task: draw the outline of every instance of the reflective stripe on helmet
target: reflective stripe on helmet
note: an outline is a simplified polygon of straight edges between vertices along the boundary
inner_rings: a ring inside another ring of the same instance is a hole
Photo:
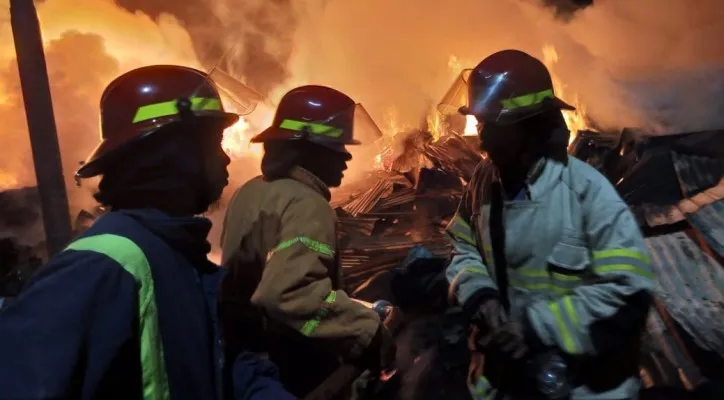
[[[132,122],[136,123],[152,119],[178,114],[177,100],[176,100],[152,104],[139,107],[134,117]],[[193,97],[189,99],[191,103],[191,109],[195,111],[223,111],[220,99],[199,97]]]
[[[508,110],[535,105],[540,103],[549,98],[554,98],[554,94],[553,89],[548,89],[546,90],[515,97],[514,98],[504,99],[501,102],[503,108]]]
[[[280,125],[280,128],[296,131],[301,131],[306,129],[310,134],[332,137],[337,138],[341,136],[343,132],[342,129],[331,126],[320,124],[288,119],[284,119]]]

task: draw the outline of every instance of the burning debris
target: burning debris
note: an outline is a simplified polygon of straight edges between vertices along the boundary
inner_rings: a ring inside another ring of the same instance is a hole
[[[450,133],[436,142],[428,131],[416,131],[399,135],[398,143],[403,149],[402,153],[389,161],[389,168],[371,173],[366,179],[345,186],[334,194],[333,204],[339,217],[340,245],[342,252],[341,259],[350,289],[356,287],[374,274],[400,265],[411,248],[417,245],[425,247],[437,256],[446,257],[450,250],[443,233],[445,227],[455,212],[465,182],[469,180],[476,166],[482,158],[477,150],[463,137]]]

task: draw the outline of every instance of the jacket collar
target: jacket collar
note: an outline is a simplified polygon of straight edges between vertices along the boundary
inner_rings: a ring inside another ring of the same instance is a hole
[[[329,202],[331,198],[331,194],[329,189],[327,185],[319,178],[309,171],[303,168],[298,166],[294,166],[289,173],[289,177],[299,182],[304,184],[320,194]]]

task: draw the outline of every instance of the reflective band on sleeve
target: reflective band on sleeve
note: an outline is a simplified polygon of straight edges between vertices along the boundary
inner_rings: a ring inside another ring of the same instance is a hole
[[[343,130],[339,128],[321,124],[286,119],[280,124],[280,128],[296,131],[300,131],[307,129],[309,133],[316,135],[332,137],[336,138],[342,136]]]
[[[456,239],[475,246],[476,244],[475,240],[474,240],[472,231],[469,225],[465,222],[463,218],[456,214],[454,218],[451,220],[446,229],[448,233]]]
[[[575,340],[572,334],[568,324],[561,311],[560,306],[557,302],[549,303],[549,308],[556,322],[558,328],[558,332],[562,340],[563,349],[569,354],[575,354],[578,352]]]
[[[291,239],[283,241],[280,243],[271,251],[269,256],[273,255],[273,254],[288,248],[295,244],[300,243],[307,247],[309,249],[313,251],[328,257],[333,257],[335,252],[331,246],[325,243],[320,242],[315,240],[308,237],[296,237]]]
[[[482,268],[472,267],[463,267],[460,272],[465,272],[477,274],[481,274],[486,276],[490,276],[487,270]]]
[[[313,318],[305,322],[300,331],[300,332],[306,336],[312,335],[319,325],[329,312],[329,306],[335,302],[336,298],[336,291],[331,291],[324,300],[322,307],[318,309]]]
[[[132,122],[136,123],[152,119],[178,114],[177,100],[173,100],[173,101],[151,104],[139,107]],[[191,109],[195,111],[222,111],[222,105],[219,99],[212,98],[190,97]]]
[[[142,249],[129,239],[121,236],[109,234],[98,235],[82,238],[70,244],[65,250],[90,251],[102,254],[114,260],[133,276],[139,286],[140,352],[142,370],[143,394],[143,400],[166,400],[170,398],[168,379],[163,356],[163,348],[160,335],[153,280],[150,265]]]
[[[501,103],[504,109],[510,110],[522,107],[526,107],[538,104],[544,101],[545,99],[554,97],[553,89],[549,89],[543,91],[537,92],[502,100]]]
[[[628,249],[609,249],[605,250],[593,252],[593,270],[596,274],[603,275],[613,273],[628,273],[648,279],[654,278],[648,257],[640,252]]]
[[[494,398],[496,391],[489,382],[486,377],[481,375],[477,382],[469,387],[470,393],[473,400],[489,400]]]

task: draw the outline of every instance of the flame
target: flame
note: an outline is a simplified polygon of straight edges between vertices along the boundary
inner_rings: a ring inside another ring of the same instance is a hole
[[[478,122],[475,116],[470,115],[466,115],[466,122],[464,130],[464,136],[477,136],[478,134]]]
[[[585,107],[579,102],[577,94],[571,94],[566,91],[567,86],[560,81],[555,73],[555,66],[559,59],[559,56],[554,46],[549,44],[545,44],[542,49],[543,55],[543,61],[549,70],[552,78],[554,91],[556,96],[566,101],[577,109],[574,111],[563,111],[563,115],[567,125],[571,133],[569,141],[569,145],[574,141],[577,135],[579,130],[585,130],[587,126],[585,115],[586,111]]]
[[[106,71],[99,82],[83,81],[83,67],[73,71],[62,70],[70,76],[50,76],[51,86],[56,86],[59,79],[74,82],[84,82],[76,89],[84,96],[96,102],[105,85],[118,75],[138,67],[155,64],[177,64],[205,70],[197,56],[189,32],[173,17],[163,13],[154,20],[144,14],[129,12],[117,6],[113,0],[47,0],[36,5],[46,51],[52,43],[73,32],[97,35],[103,39],[103,47],[99,59],[110,56],[116,64]],[[233,160],[248,157],[260,157],[262,151],[261,146],[248,144],[253,134],[252,127],[263,125],[251,124],[248,118],[242,118],[225,132],[222,146]],[[92,120],[97,115],[68,116],[55,114],[61,128],[58,132],[62,148],[71,142],[83,147],[79,153],[91,152],[93,139],[86,139],[86,135],[94,135],[84,130],[83,139],[67,136],[75,133],[62,130],[64,118],[87,118],[89,129],[97,129]],[[29,184],[35,180],[8,161],[0,170],[0,189]],[[15,62],[14,46],[9,24],[0,27],[3,34],[0,38],[0,62],[6,63]],[[16,95],[9,91],[16,89],[7,86],[7,82],[0,81],[0,106],[8,108],[3,112],[9,112],[11,108],[17,107],[16,115],[23,115],[22,102],[12,101]],[[238,111],[230,99],[223,99],[225,108],[233,113]],[[27,132],[17,135],[22,142]],[[19,125],[18,130],[25,129],[25,125]]]
[[[237,122],[225,130],[222,141],[222,147],[229,157],[233,160],[241,159],[245,157],[252,156],[260,159],[263,155],[263,147],[259,144],[252,144],[250,141],[253,135],[250,129],[251,125],[244,117],[240,117]],[[231,101],[224,101],[224,108],[232,112],[236,111]]]

